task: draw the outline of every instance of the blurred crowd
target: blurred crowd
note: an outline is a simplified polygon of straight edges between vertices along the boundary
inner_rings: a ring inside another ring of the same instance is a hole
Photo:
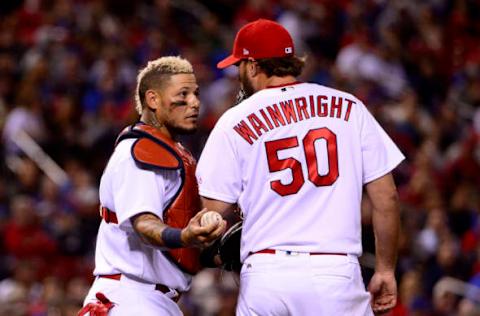
[[[157,0],[141,1],[113,0],[26,0],[17,2],[2,1],[0,5],[0,148],[3,158],[0,165],[0,315],[75,315],[92,280],[95,238],[100,219],[98,213],[98,184],[103,169],[113,148],[116,135],[123,127],[136,121],[133,96],[137,71],[149,60],[165,55],[180,55],[192,61],[201,90],[201,124],[197,134],[182,139],[198,158],[209,132],[221,114],[233,104],[238,88],[236,69],[217,70],[215,64],[229,54],[235,33],[245,23],[262,17],[278,21],[292,33],[299,55],[307,56],[307,66],[301,79],[349,91],[361,99],[399,146],[408,159],[394,171],[401,201],[402,230],[398,266],[399,303],[391,315],[480,315],[480,0],[215,0]],[[233,315],[238,285],[237,276],[209,268],[196,276],[191,291],[180,300],[185,315]],[[363,204],[364,271],[366,283],[372,272],[371,255],[374,251],[374,239],[370,222],[371,206],[366,198]]]

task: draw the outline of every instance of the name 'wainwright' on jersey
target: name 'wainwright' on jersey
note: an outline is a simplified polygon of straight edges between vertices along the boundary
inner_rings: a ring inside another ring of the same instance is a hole
[[[363,103],[350,94],[316,84],[306,83],[297,83],[286,86],[272,87],[260,91],[225,113],[217,123],[206,144],[197,168],[200,195],[230,203],[238,203],[244,214],[241,256],[244,260],[248,253],[270,248],[299,251],[318,252],[336,252],[360,255],[362,251],[361,244],[360,206],[363,185],[388,173],[404,159],[403,155],[365,107]]]

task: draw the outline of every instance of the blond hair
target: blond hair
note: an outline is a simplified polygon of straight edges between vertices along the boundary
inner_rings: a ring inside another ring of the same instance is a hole
[[[162,57],[147,63],[146,67],[140,70],[137,76],[137,84],[135,92],[135,107],[138,113],[141,115],[145,104],[145,92],[149,89],[160,86],[174,74],[193,74],[193,67],[189,61],[178,56],[165,56],[167,57]]]

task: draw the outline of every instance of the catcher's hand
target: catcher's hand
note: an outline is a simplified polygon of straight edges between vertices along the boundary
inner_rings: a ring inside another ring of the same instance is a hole
[[[225,270],[230,271],[240,272],[242,264],[240,261],[240,243],[242,227],[243,222],[241,221],[235,224],[227,230],[223,236],[212,245],[204,249],[200,259],[203,266],[208,267],[219,267]]]

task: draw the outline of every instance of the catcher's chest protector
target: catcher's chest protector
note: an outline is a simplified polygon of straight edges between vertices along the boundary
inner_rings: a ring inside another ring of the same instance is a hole
[[[186,227],[189,221],[196,213],[200,211],[200,198],[198,194],[198,187],[195,175],[196,161],[189,151],[180,144],[176,142],[159,132],[153,127],[141,123],[127,127],[120,135],[117,140],[117,143],[124,139],[131,138],[137,139],[132,147],[132,155],[138,167],[145,169],[156,170],[154,169],[179,170],[182,180],[181,185],[171,203],[167,205],[164,211],[164,223],[172,227],[178,228],[182,228]],[[180,248],[168,250],[168,254],[173,260],[182,270],[191,274],[196,274],[201,268],[199,257],[200,251],[196,248]]]

